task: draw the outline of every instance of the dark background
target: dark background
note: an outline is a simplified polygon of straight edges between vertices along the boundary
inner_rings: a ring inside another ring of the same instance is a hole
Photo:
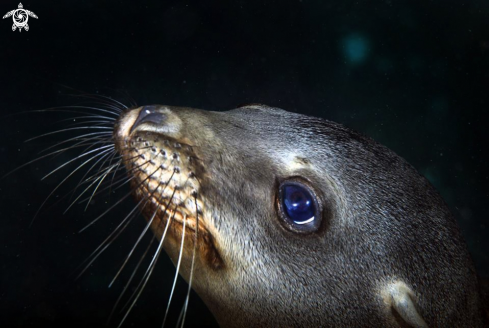
[[[127,93],[139,104],[162,104],[197,107],[212,110],[227,110],[244,103],[256,102],[336,121],[361,132],[388,146],[410,162],[435,185],[457,217],[478,270],[485,276],[489,275],[488,187],[489,25],[489,0],[382,1],[43,1],[23,1],[24,8],[33,11],[39,18],[29,18],[30,31],[11,32],[12,18],[0,20],[0,176],[37,157],[36,153],[64,136],[60,134],[24,144],[28,138],[61,128],[51,122],[68,116],[45,113],[18,114],[22,112],[77,103],[69,95],[75,89],[112,96],[127,103]],[[0,180],[0,326],[103,326],[132,269],[128,270],[111,289],[106,288],[144,224],[142,218],[76,281],[70,275],[132,207],[130,203],[115,209],[100,223],[80,234],[79,230],[107,207],[108,197],[98,198],[85,214],[79,205],[63,216],[68,201],[55,202],[71,188],[57,191],[29,229],[29,224],[42,202],[69,171],[63,171],[43,181],[41,177],[77,154],[67,154],[29,165]],[[160,327],[174,274],[173,265],[163,256],[148,287],[125,325]],[[202,304],[192,293],[187,321],[191,325],[215,323]],[[172,308],[171,327],[175,323],[186,293],[186,285],[180,281]],[[18,0],[0,2],[0,15],[18,7]],[[123,317],[116,314],[113,324]]]

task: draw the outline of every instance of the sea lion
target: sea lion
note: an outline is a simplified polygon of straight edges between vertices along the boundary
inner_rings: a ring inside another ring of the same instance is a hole
[[[424,177],[395,153],[372,140],[338,124],[262,105],[248,105],[226,112],[213,112],[187,108],[154,105],[125,110],[117,120],[114,130],[115,145],[131,178],[133,192],[151,228],[175,264],[181,260],[179,271],[207,305],[221,326],[236,327],[265,326],[380,327],[482,327],[484,323],[476,273],[453,216],[440,196]]]

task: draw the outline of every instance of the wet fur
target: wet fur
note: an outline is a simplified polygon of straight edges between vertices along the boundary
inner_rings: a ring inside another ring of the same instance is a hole
[[[216,246],[223,260],[225,269],[215,270],[206,267],[205,260],[198,260],[193,288],[198,292],[222,326],[328,326],[335,327],[368,326],[372,327],[385,326],[395,327],[406,325],[386,303],[382,295],[382,288],[393,281],[400,280],[412,288],[419,313],[430,326],[482,327],[482,314],[475,271],[455,221],[444,202],[428,181],[400,157],[372,140],[335,123],[260,105],[253,105],[226,112],[216,113],[185,108],[169,107],[184,123],[181,134],[193,143],[209,177],[202,189],[209,217],[208,225],[215,227]],[[307,236],[294,234],[280,225],[275,205],[277,181],[296,176],[306,179],[319,194],[324,208],[323,227],[316,233]],[[295,158],[299,164],[293,167],[288,165]],[[174,258],[173,249],[166,250]]]

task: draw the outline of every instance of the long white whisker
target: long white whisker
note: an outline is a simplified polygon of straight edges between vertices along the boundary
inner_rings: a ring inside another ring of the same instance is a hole
[[[107,210],[105,211],[95,219],[93,220],[87,225],[78,232],[80,233],[84,231],[99,220],[101,218],[116,206],[126,199],[127,198],[132,195],[132,191],[131,191],[123,197],[113,205]],[[134,187],[137,188],[140,186],[155,173],[162,168],[158,167],[153,173],[140,182],[138,186]],[[149,162],[150,161],[146,162],[149,163]]]
[[[106,175],[110,173],[110,172],[115,166],[116,165],[109,167],[104,175],[99,177],[92,182],[84,191],[79,194],[76,198],[66,209],[63,213],[64,214],[66,214],[69,210],[78,200],[80,198],[96,183],[97,183],[98,179],[101,179],[99,185],[103,180],[103,179]],[[107,154],[106,156],[110,155],[111,154]],[[87,205],[88,207],[88,204],[91,202],[88,202]]]
[[[113,152],[110,152],[106,155],[98,160],[88,169],[80,180],[76,187],[73,190],[74,193],[77,189],[77,188],[84,184],[88,183],[94,180],[98,180],[98,178],[104,174],[104,166],[107,161],[109,161],[109,163],[113,160],[117,153],[114,149]],[[97,172],[88,177],[87,176],[99,163],[99,167],[97,170]],[[109,164],[106,168],[113,166],[114,165]],[[122,158],[119,154],[118,159]],[[103,160],[102,164],[100,162]]]
[[[194,196],[196,215],[196,226],[194,244],[191,266],[190,274],[189,283],[186,299],[184,305],[183,319],[182,320],[181,328],[183,328],[185,320],[188,307],[189,300],[193,277],[195,261],[196,252],[198,239],[199,221],[197,199],[195,194]]]
[[[182,258],[183,252],[184,243],[186,226],[186,221],[187,219],[185,215],[183,222],[183,227],[182,232],[181,243],[179,253],[178,261],[177,263],[175,275],[170,296],[167,307],[165,312],[165,316],[162,324],[162,328],[165,325],[169,310],[171,302],[176,285],[176,284],[178,277]]]
[[[90,133],[71,138],[62,141],[46,148],[40,151],[38,154],[42,154],[48,150],[69,142],[74,141],[80,141],[78,140],[85,142],[93,140],[105,140],[110,141],[110,138],[106,138],[109,136],[113,136],[111,132],[92,132],[94,133]],[[94,136],[92,135],[96,135],[95,137],[87,138],[85,137]]]
[[[145,287],[153,271],[156,262],[161,252],[162,248],[168,229],[173,218],[176,212],[176,210],[171,218],[170,216],[166,224],[165,229],[162,236],[157,249],[143,277],[142,283],[144,281],[140,289],[138,285],[139,290],[137,294],[134,298],[130,306],[126,312],[123,318],[118,326],[120,328],[134,306]],[[170,204],[173,199],[170,199]]]
[[[89,129],[96,129],[111,130],[112,132],[113,128],[112,127],[92,126],[83,126],[81,127],[69,128],[55,131],[43,134],[29,139],[25,140],[25,142],[29,142],[45,136],[51,135],[68,131],[78,130]]]
[[[47,108],[42,110],[38,110],[32,111],[30,112],[68,112],[75,113],[90,114],[90,112],[76,111],[66,111],[63,109],[85,109],[103,112],[106,113],[113,115],[117,118],[120,114],[120,112],[112,112],[112,111],[96,107],[91,106],[73,105],[71,106],[63,106]]]
[[[52,156],[56,154],[59,154],[65,151],[76,148],[86,146],[85,144],[75,144],[77,145],[72,145],[72,146],[57,150],[41,156],[34,159],[26,163],[21,165],[9,172],[2,176],[0,179],[2,179],[17,171],[22,168],[27,166],[38,161],[47,157]]]
[[[78,279],[99,256],[109,247],[112,243],[125,229],[138,213],[136,211],[139,207],[139,206],[144,200],[145,204],[142,206],[144,207],[150,199],[151,196],[147,196],[149,197],[142,198],[126,216],[116,227],[109,235],[90,255],[81,265],[85,263],[90,260],[83,270],[79,273],[76,279]]]
[[[101,115],[89,114],[91,115],[77,116],[76,116],[60,120],[55,122],[54,124],[63,123],[63,122],[80,120],[89,119],[99,119],[103,120],[107,123],[109,124],[113,124],[116,119],[117,118],[105,116]]]
[[[91,182],[89,181],[97,180],[105,173],[104,169],[103,169],[106,162],[109,161],[109,163],[108,167],[109,167],[113,166],[110,164],[116,155],[117,153],[114,148],[114,152],[110,153],[96,161],[85,173],[77,185],[73,190],[73,194],[75,193],[78,188],[82,185]],[[87,178],[86,177],[105,157],[105,159],[100,165],[96,173]],[[118,158],[119,158],[123,157],[119,155]],[[89,200],[88,203],[90,202]]]
[[[92,159],[101,155],[109,151],[114,149],[114,145],[110,144],[110,145],[103,146],[84,153],[66,162],[55,169],[40,179],[43,180],[67,165],[81,158],[98,151],[102,151],[98,154],[97,154],[90,158],[91,159]]]
[[[141,257],[138,262],[125,285],[124,284],[123,290],[119,296],[111,311],[111,312],[107,321],[107,325],[110,322],[116,309],[117,309],[118,305],[122,299],[123,296],[127,290],[135,276],[135,275],[147,254],[156,238],[153,234],[153,236],[146,249]],[[110,289],[111,285],[109,285]]]
[[[91,126],[95,127],[96,126],[104,126],[108,127],[112,129],[114,123],[112,122],[108,122],[104,120],[96,119],[87,120],[77,121],[76,121],[66,125],[68,127],[74,127],[82,125],[91,124]]]
[[[159,208],[157,207],[154,212],[151,218],[143,230],[135,244],[126,258],[123,264],[109,285],[109,289],[117,278],[120,273],[123,269],[132,255],[135,249],[138,245],[148,230],[157,214]],[[143,259],[146,255],[150,248],[155,238],[154,234],[150,242],[142,257],[133,271],[129,279],[125,285],[122,292],[115,303],[108,320],[108,323],[112,317],[114,312],[134,277]],[[168,206],[171,204],[171,200],[175,192],[171,195],[170,200],[165,208],[163,216],[167,213]],[[163,193],[161,193],[159,202],[163,196]],[[166,183],[165,189],[168,185]]]
[[[31,221],[30,226],[32,226],[32,224],[39,213],[47,201],[62,184],[68,179],[77,171],[82,167],[91,161],[98,156],[99,156],[104,153],[99,154],[95,155],[87,160],[81,164],[76,168],[61,181],[51,192],[43,202],[39,208]]]
[[[87,202],[87,203],[85,207],[85,212],[88,207],[96,193],[98,189],[102,183],[111,171],[112,170],[116,168],[119,164],[120,163],[118,163],[111,166],[110,165],[110,170],[107,170],[100,181],[94,189],[90,198]]]
[[[155,218],[159,208],[157,206],[152,216],[146,225],[135,244],[127,256],[124,262],[119,271],[115,276],[109,286],[110,287],[114,282],[132,255],[135,249],[151,225],[154,219]],[[157,202],[161,202],[164,192],[170,183],[168,182],[160,193],[160,197]],[[168,209],[169,205],[170,207],[171,202],[168,202],[163,212],[165,214]],[[176,190],[174,190],[169,200],[173,199]],[[159,183],[154,192],[158,191],[157,190],[161,185],[161,183]],[[171,181],[173,177],[173,173],[169,180],[170,181]]]
[[[115,110],[119,113],[128,108],[127,106],[120,102],[112,98],[105,96],[97,94],[81,94],[79,95],[75,95],[73,96],[84,97],[90,99],[95,99],[100,102],[100,104],[106,106]],[[122,107],[120,108],[114,105],[119,105]]]

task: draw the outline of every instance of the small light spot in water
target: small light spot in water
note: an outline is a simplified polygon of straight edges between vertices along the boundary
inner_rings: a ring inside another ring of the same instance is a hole
[[[356,34],[352,34],[344,38],[342,42],[342,47],[343,53],[346,58],[350,63],[355,65],[363,63],[367,57],[369,48],[369,44],[368,40],[364,37]]]

